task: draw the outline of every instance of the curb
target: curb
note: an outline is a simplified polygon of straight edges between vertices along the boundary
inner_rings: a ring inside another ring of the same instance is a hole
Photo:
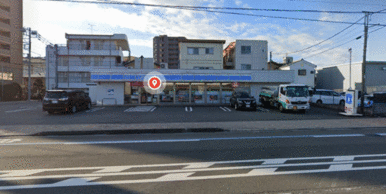
[[[106,134],[104,135],[121,134],[149,134],[170,133],[208,133],[223,132],[227,132],[230,130],[226,130],[218,128],[187,128],[183,129],[181,128],[179,129],[139,129],[117,130],[103,130],[81,131],[51,131],[41,132],[29,135],[30,136],[48,136],[69,135],[101,135]]]

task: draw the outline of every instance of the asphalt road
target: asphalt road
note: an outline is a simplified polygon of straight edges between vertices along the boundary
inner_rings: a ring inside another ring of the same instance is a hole
[[[154,123],[185,122],[210,122],[233,121],[253,121],[276,120],[300,120],[323,119],[335,119],[348,118],[343,116],[339,115],[337,111],[314,107],[305,114],[294,112],[281,113],[277,110],[273,108],[261,108],[257,111],[251,111],[245,110],[237,111],[232,108],[224,106],[202,107],[173,107],[151,106],[125,107],[94,107],[90,110],[83,110],[74,114],[64,114],[60,113],[51,115],[41,110],[41,103],[36,102],[30,103],[21,103],[13,105],[7,104],[0,104],[0,121],[1,125],[36,125],[75,124],[111,124]]]
[[[108,135],[80,136],[53,136],[31,137],[25,136],[0,138],[0,193],[145,193],[314,193],[385,193],[386,179],[386,129],[367,129],[348,130],[300,131],[236,132],[175,134]]]

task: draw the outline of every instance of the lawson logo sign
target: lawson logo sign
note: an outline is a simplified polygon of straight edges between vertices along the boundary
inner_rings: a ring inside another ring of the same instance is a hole
[[[251,81],[251,76],[231,75],[192,75],[187,74],[183,75],[164,75],[166,81],[198,81],[202,82],[207,81]],[[143,81],[143,80],[146,75],[91,75],[91,80],[96,81]]]

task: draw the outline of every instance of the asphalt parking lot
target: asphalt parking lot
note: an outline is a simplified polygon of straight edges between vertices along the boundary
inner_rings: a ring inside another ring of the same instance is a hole
[[[241,110],[235,110],[231,107],[225,106],[196,107],[192,106],[177,106],[173,107],[157,106],[144,106],[130,107],[126,106],[108,107],[101,107],[95,106],[90,110],[83,110],[74,114],[58,113],[52,115],[42,111],[40,102],[32,102],[30,103],[22,103],[13,105],[7,104],[0,104],[0,123],[3,125],[9,125],[48,124],[52,125],[59,124],[111,124],[156,123],[181,122],[205,122],[240,121],[299,120],[330,119],[342,119],[347,117],[339,115],[337,111],[314,107],[305,113],[292,112],[280,113],[277,109],[271,108],[264,108],[260,107],[257,111]]]

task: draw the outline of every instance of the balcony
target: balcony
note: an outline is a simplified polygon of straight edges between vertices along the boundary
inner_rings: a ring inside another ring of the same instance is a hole
[[[0,55],[5,56],[10,56],[11,55],[11,51],[6,49],[1,49],[0,47]]]
[[[61,55],[66,55],[85,56],[122,56],[122,54],[123,54],[121,50],[76,50],[70,49],[70,50],[66,47],[58,47],[58,54]]]
[[[11,42],[11,38],[4,36],[0,35],[0,42],[8,44],[12,43]]]
[[[9,31],[9,30],[11,26],[8,24],[1,22],[0,23],[0,29],[2,29],[8,31]]]
[[[10,19],[9,11],[8,13],[6,10],[0,9],[0,18],[9,19]]]
[[[225,65],[228,66],[232,66],[233,67],[234,66],[234,62],[226,62]]]

